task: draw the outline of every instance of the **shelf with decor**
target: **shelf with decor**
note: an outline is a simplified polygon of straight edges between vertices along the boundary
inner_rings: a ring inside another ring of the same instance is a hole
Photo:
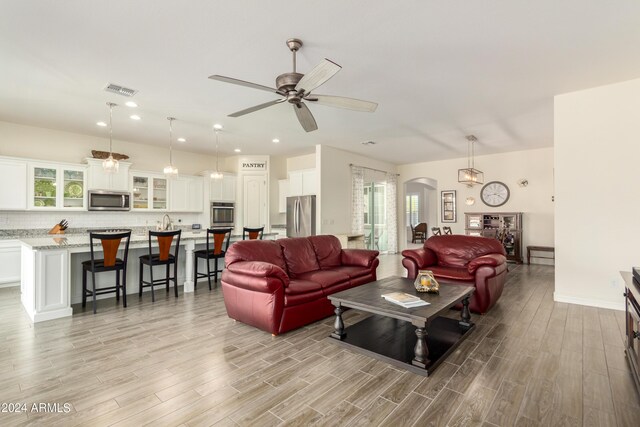
[[[483,213],[465,213],[465,234],[499,239],[504,246],[508,261],[519,263],[523,263],[523,254],[522,237],[523,231],[522,216],[521,212],[487,212]]]

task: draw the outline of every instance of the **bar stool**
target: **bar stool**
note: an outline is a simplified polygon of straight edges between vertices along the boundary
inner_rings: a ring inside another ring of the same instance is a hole
[[[442,234],[440,227],[433,227],[431,228],[432,232],[432,235],[437,236],[443,235]]]
[[[171,280],[174,284],[175,297],[178,298],[177,279],[177,272],[179,249],[181,230],[176,231],[149,231],[148,238],[148,245],[149,253],[139,257],[139,297],[142,297],[143,288],[147,287],[151,287],[152,301],[155,302],[154,286],[165,282],[167,294],[169,291],[169,283]],[[154,280],[153,271],[153,266],[166,265],[165,276],[166,277]],[[148,265],[150,273],[150,280],[144,282],[143,265]],[[152,251],[152,237],[156,237],[159,248],[159,253],[155,254]],[[173,277],[170,276],[170,267],[173,263]],[[172,243],[174,246],[174,254],[170,253]],[[173,239],[177,236],[177,239]]]
[[[209,290],[212,290],[211,278],[212,274],[216,283],[218,278],[218,273],[222,271],[222,269],[218,270],[218,259],[224,258],[229,245],[232,229],[233,228],[219,228],[215,229],[207,229],[206,249],[194,251],[195,260],[194,264],[194,290],[197,289],[197,279],[206,277],[208,280]],[[207,273],[198,273],[198,258],[206,259]],[[214,271],[212,272],[210,266],[210,259],[214,259]],[[211,244],[210,236],[213,236],[213,247]]]
[[[96,314],[96,296],[109,293],[115,292],[117,302],[120,298],[120,288],[122,288],[123,300],[123,307],[127,307],[126,298],[126,279],[128,252],[131,234],[131,230],[124,230],[117,232],[90,232],[90,252],[91,260],[82,262],[83,273],[82,282],[83,291],[82,294],[82,307],[86,307],[87,296],[92,295],[93,314]],[[115,286],[96,289],[96,278],[94,274],[109,271],[116,271],[116,282]],[[100,240],[103,252],[103,259],[96,259],[94,252],[94,240]],[[123,259],[117,258],[117,253],[121,244],[123,239],[125,240]],[[91,272],[92,280],[92,291],[87,290],[87,272]],[[122,272],[122,279],[119,277]]]
[[[442,228],[444,236],[445,235],[452,235],[452,232],[451,227],[447,226],[443,226]]]
[[[250,240],[258,239],[261,240],[263,239],[264,230],[264,226],[262,227],[253,228],[249,227],[243,227],[243,240],[247,240],[246,237]]]

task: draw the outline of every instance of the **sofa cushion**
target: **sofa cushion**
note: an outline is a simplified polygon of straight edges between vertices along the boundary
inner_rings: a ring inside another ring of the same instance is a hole
[[[457,235],[445,235],[441,236],[433,236],[425,242],[424,247],[430,249],[437,254],[438,261],[438,265],[448,267],[456,267],[461,268],[466,267],[470,261],[481,256],[493,253],[505,255],[505,251],[503,246],[498,240],[494,239],[475,236]]]
[[[341,266],[339,267],[335,267],[331,269],[331,271],[338,272],[345,274],[351,279],[361,277],[367,275],[371,273],[371,269],[367,267],[355,266]]]
[[[289,238],[275,241],[282,247],[282,251],[286,263],[289,275],[291,278],[295,278],[304,273],[320,269],[312,244],[308,238]]]
[[[343,283],[348,283],[350,278],[346,273],[333,270],[318,270],[305,273],[299,276],[300,279],[308,280],[319,283],[322,288],[327,288]]]
[[[227,267],[234,262],[245,261],[260,261],[276,265],[287,273],[287,266],[284,259],[281,246],[276,241],[268,240],[248,240],[246,241],[238,241],[229,246],[225,258],[225,264]]]
[[[285,300],[284,305],[288,306],[301,304],[316,300],[324,297],[321,286],[319,283],[307,280],[295,279],[297,280],[291,280],[289,285],[285,289]]]
[[[339,240],[336,236],[330,235],[321,235],[319,236],[313,236],[309,237],[313,247],[320,267],[323,268],[329,268],[341,265],[341,258],[342,248]]]
[[[432,271],[435,277],[438,278],[448,279],[462,281],[467,281],[474,282],[476,277],[465,268],[447,267],[437,266],[433,266],[428,268],[428,270]]]

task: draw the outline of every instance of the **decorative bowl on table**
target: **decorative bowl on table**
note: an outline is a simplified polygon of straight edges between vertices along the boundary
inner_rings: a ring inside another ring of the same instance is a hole
[[[432,271],[428,270],[419,270],[415,280],[414,285],[417,291],[423,293],[430,293],[439,294],[439,284],[435,278]]]

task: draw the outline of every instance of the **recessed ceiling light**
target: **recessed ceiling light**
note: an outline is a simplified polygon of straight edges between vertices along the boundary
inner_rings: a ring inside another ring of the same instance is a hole
[[[135,108],[138,107],[138,104],[132,101],[129,101],[125,103],[126,106],[131,108]]]
[[[181,137],[182,138],[177,138],[177,141],[180,142],[186,142],[186,139]]]
[[[105,123],[106,122],[100,121],[96,123],[96,125],[101,127],[105,127],[108,125]]]
[[[213,127],[215,130],[219,130],[223,129],[223,126],[220,124],[214,124]]]
[[[277,138],[275,138],[271,141],[274,143],[278,143],[281,141]]]
[[[239,153],[241,152],[241,149],[240,148],[236,148],[235,150],[234,148],[234,152]]]
[[[137,120],[135,121],[141,120],[141,117],[138,115],[132,115],[129,117],[133,120]]]

